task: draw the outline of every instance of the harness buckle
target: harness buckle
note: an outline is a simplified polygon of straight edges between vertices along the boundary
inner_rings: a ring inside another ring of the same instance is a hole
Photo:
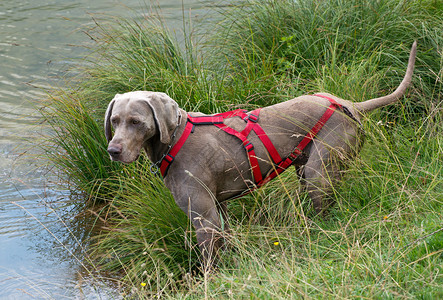
[[[259,118],[259,117],[251,113],[248,117],[248,121],[249,120],[252,122],[257,123]]]
[[[302,149],[301,151],[298,147],[294,147],[296,148],[290,153],[289,157],[290,157],[292,161],[296,160],[300,155],[301,153],[302,155]]]
[[[248,143],[244,145],[244,149],[245,148],[247,152],[252,152],[250,151],[254,150],[254,147],[251,142],[248,142]]]
[[[171,164],[174,160],[174,156],[173,156],[169,154],[168,154],[164,157],[164,161],[165,160],[169,163],[167,164]]]

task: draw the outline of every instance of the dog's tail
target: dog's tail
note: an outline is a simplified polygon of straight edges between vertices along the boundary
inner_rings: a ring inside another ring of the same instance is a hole
[[[372,99],[362,102],[354,104],[356,109],[361,112],[368,112],[380,107],[388,105],[396,102],[399,98],[403,96],[405,92],[411,81],[415,63],[417,43],[415,40],[411,49],[408,65],[404,78],[401,83],[394,92],[386,96],[381,97]]]

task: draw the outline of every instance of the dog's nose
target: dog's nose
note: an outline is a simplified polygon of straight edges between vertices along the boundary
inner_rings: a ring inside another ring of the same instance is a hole
[[[119,156],[122,152],[122,146],[120,145],[110,145],[107,150],[111,157],[115,158]]]

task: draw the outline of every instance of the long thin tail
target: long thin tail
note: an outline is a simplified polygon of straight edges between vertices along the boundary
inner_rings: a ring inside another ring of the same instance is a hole
[[[418,42],[414,41],[411,50],[409,58],[408,65],[405,76],[401,83],[394,92],[386,96],[381,97],[372,99],[359,103],[355,103],[355,107],[358,111],[363,112],[368,112],[380,107],[388,105],[396,102],[399,98],[403,96],[405,92],[411,81],[415,63],[417,43]]]

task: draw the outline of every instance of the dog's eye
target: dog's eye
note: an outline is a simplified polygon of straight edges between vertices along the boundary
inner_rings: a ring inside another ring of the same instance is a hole
[[[139,120],[133,119],[131,120],[131,124],[136,125],[137,125],[141,122]]]

